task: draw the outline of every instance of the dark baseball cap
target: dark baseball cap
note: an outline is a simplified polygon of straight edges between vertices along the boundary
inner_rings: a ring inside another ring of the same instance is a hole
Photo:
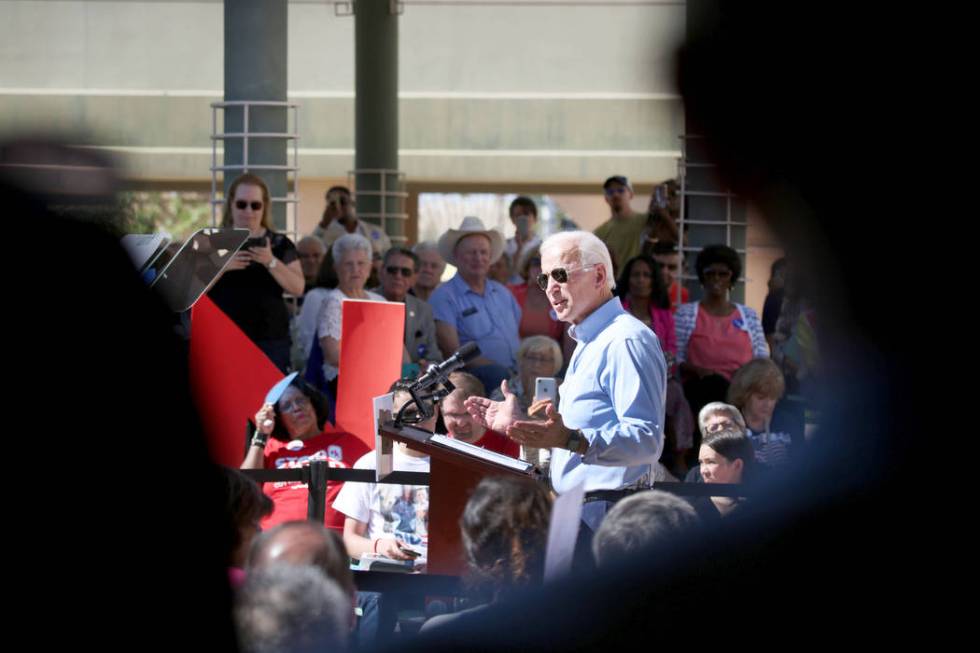
[[[631,191],[633,191],[632,186],[627,177],[620,175],[615,175],[610,177],[605,181],[603,185],[603,189],[607,189],[611,183],[616,183],[621,184],[627,188]]]

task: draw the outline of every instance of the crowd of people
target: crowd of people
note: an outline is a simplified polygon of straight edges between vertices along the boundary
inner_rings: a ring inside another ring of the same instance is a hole
[[[743,270],[742,257],[726,244],[709,245],[698,252],[692,268],[702,291],[693,303],[684,282],[684,237],[676,227],[676,183],[658,186],[647,214],[632,212],[633,187],[625,176],[611,176],[602,186],[611,217],[593,232],[564,231],[543,239],[537,232],[537,206],[529,197],[517,197],[509,208],[516,235],[509,239],[471,215],[437,239],[410,247],[392,246],[382,229],[357,219],[355,198],[344,186],[328,189],[322,222],[296,245],[268,225],[268,189],[259,177],[245,175],[232,184],[225,209],[225,223],[250,229],[250,240],[210,291],[213,299],[287,376],[255,416],[255,429],[242,468],[288,468],[322,459],[337,467],[373,469],[376,457],[358,438],[326,429],[338,389],[343,301],[368,300],[405,303],[403,378],[392,386],[396,408],[408,402],[407,384],[430,364],[444,360],[463,345],[476,342],[481,353],[450,378],[455,387],[422,428],[530,462],[551,478],[549,487],[512,487],[499,480],[474,494],[463,522],[463,537],[474,573],[494,581],[491,601],[510,585],[539,581],[551,497],[583,484],[586,494],[575,565],[592,567],[682,527],[724,518],[746,501],[732,496],[679,498],[649,489],[657,481],[739,484],[804,454],[803,419],[786,390],[797,391],[816,370],[813,316],[783,260],[774,265],[764,316],[731,298]],[[424,564],[427,552],[429,488],[420,486],[330,482],[325,526],[350,559],[382,558]],[[265,488],[272,506],[252,499],[247,528],[277,528],[305,518],[305,485],[278,482]],[[312,588],[317,578],[261,575],[247,601],[258,601],[277,582]],[[394,451],[395,470],[428,472],[428,456],[400,445]],[[539,378],[556,380],[557,396],[544,399],[536,395]],[[353,605],[363,612],[377,598],[354,595]],[[241,546],[228,565],[241,570],[244,555]],[[282,293],[298,297],[291,317]],[[525,531],[498,543],[509,528]],[[443,280],[447,262],[457,273]],[[255,609],[243,603],[240,616]]]

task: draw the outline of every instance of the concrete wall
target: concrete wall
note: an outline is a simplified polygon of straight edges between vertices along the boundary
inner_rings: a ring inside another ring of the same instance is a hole
[[[401,19],[400,86],[401,164],[415,193],[480,186],[485,192],[547,192],[585,228],[597,226],[608,213],[597,186],[609,173],[627,174],[638,186],[636,209],[647,206],[650,184],[675,175],[684,111],[672,83],[672,53],[684,32],[684,6],[552,7],[530,6],[407,6]],[[209,178],[211,102],[222,100],[222,3],[217,1],[0,1],[0,138],[30,130],[57,130],[118,152],[136,183],[165,180],[205,181]],[[333,2],[291,2],[289,8],[289,86],[291,98],[301,104],[297,128],[300,135],[299,232],[308,232],[320,217],[326,187],[344,182],[353,163],[353,17],[336,17]],[[746,303],[761,310],[770,263],[782,253],[759,216],[749,213]]]
[[[684,113],[671,82],[671,55],[684,29],[684,6],[543,7],[539,6],[406,6],[401,20],[400,101],[401,167],[413,180],[594,182],[615,170],[641,183],[674,176]],[[138,179],[206,179],[210,162],[210,102],[222,99],[222,6],[220,2],[73,1],[0,1],[0,136],[31,130],[54,129],[80,135],[73,138],[112,148],[125,158],[129,175]],[[291,98],[300,102],[300,174],[312,177],[344,177],[353,164],[353,17],[337,17],[331,2],[291,2],[289,9],[289,86]]]

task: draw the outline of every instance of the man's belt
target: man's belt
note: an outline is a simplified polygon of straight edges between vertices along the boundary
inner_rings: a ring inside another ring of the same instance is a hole
[[[617,490],[596,490],[585,493],[585,497],[583,503],[588,503],[598,501],[605,501],[613,503],[617,502],[622,499],[633,494],[650,489],[647,487],[633,487]]]

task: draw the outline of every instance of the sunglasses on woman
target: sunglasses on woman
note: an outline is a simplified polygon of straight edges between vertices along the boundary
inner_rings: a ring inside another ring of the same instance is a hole
[[[260,211],[263,207],[263,203],[258,201],[248,202],[244,200],[237,200],[235,203],[235,207],[240,210],[245,210],[250,207],[254,211]]]
[[[571,268],[555,268],[549,273],[542,273],[537,276],[536,280],[539,287],[543,290],[547,290],[549,282],[549,278],[554,279],[557,283],[562,284],[567,283],[570,273],[595,267],[594,263],[586,266]]]

